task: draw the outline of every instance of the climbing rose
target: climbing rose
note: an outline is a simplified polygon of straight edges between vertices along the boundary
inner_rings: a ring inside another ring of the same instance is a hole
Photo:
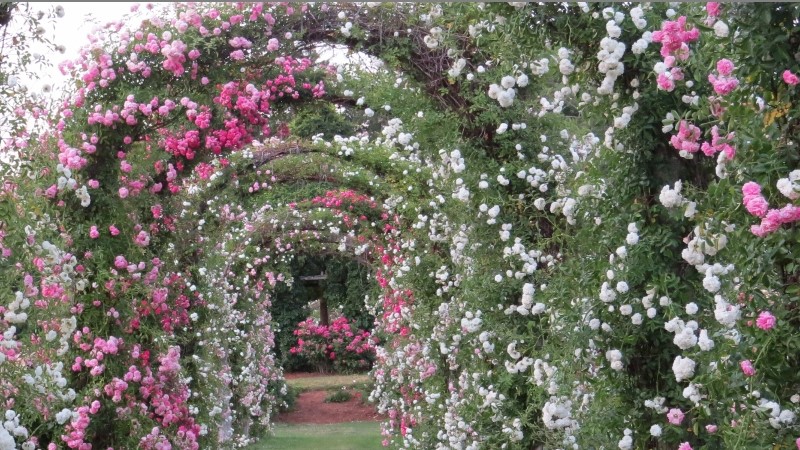
[[[800,81],[800,77],[788,70],[783,71],[783,81],[792,86],[797,85]]]
[[[677,425],[681,424],[685,416],[683,412],[677,408],[671,408],[667,414],[667,418],[670,424]]]
[[[745,376],[749,377],[754,375],[755,373],[755,369],[752,364],[753,363],[749,360],[744,360],[740,362],[740,366],[742,371]]]
[[[721,76],[729,76],[732,72],[734,68],[734,64],[730,60],[726,59],[722,59],[717,62],[717,70]]]
[[[767,311],[762,311],[756,321],[757,327],[763,330],[769,330],[773,328],[776,323],[776,319],[774,315]]]

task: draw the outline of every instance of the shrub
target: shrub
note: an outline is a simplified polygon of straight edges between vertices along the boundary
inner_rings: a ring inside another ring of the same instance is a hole
[[[329,392],[324,401],[326,403],[343,403],[349,401],[352,397],[352,393],[345,388]]]
[[[329,326],[320,325],[316,318],[309,318],[299,324],[293,335],[298,336],[297,345],[290,349],[291,354],[303,357],[324,372],[331,368],[338,373],[351,373],[368,371],[375,356],[375,344],[374,339],[369,332],[362,330],[352,331],[347,318],[340,317],[333,320]]]

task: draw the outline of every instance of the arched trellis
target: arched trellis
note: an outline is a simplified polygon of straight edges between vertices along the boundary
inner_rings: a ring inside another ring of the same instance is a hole
[[[388,164],[382,168],[383,178],[373,174],[371,167],[359,166],[359,155],[342,157],[323,143],[280,142],[270,141],[245,150],[246,158],[235,158],[228,167],[221,167],[211,183],[189,198],[196,211],[210,219],[205,226],[214,227],[224,233],[220,239],[202,242],[193,252],[201,260],[212,255],[224,261],[214,275],[204,272],[208,279],[225,280],[220,297],[235,298],[235,302],[226,301],[225,309],[219,310],[215,322],[220,329],[239,330],[221,340],[216,351],[226,355],[221,362],[236,364],[224,347],[248,348],[239,335],[256,332],[251,326],[232,323],[228,316],[246,320],[248,314],[263,322],[269,320],[270,286],[291,281],[281,272],[295,255],[303,253],[344,256],[369,268],[383,292],[369,308],[374,310],[380,332],[399,336],[409,334],[413,295],[410,291],[389,286],[388,280],[405,257],[398,243],[409,223],[395,212],[385,206],[383,200],[397,194],[400,189],[391,189],[386,174],[400,173],[402,169]],[[297,165],[309,163],[302,158],[309,155],[321,155],[333,169],[331,176],[339,190],[327,191],[326,194],[289,203],[270,203],[271,189],[252,190],[244,179],[270,166],[270,186],[302,180],[309,183],[326,181],[294,176]],[[259,398],[265,409],[260,417],[244,414],[232,415],[220,424],[220,436],[247,435],[251,423],[265,423],[270,419],[266,406],[277,402],[277,396],[264,394]],[[234,405],[246,396],[231,385],[222,385],[216,399],[222,404]],[[229,210],[226,202],[243,196],[257,198],[252,211],[239,210],[235,214]],[[382,194],[382,198],[374,198],[347,187],[369,186],[363,180],[375,180],[374,188]],[[269,377],[262,379],[268,385],[280,386],[281,369],[272,363]],[[271,331],[267,331],[259,351],[265,354],[273,353]],[[337,175],[357,167],[362,173],[362,178],[354,181]],[[241,300],[246,295],[260,299],[258,308],[251,308]],[[371,152],[393,151],[382,144],[369,148]],[[198,176],[186,180],[189,185],[202,182]],[[194,230],[185,230],[187,239]],[[229,212],[221,215],[218,207]],[[214,235],[212,227],[205,231]]]

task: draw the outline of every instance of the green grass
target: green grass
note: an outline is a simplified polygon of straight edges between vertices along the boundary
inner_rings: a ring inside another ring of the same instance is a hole
[[[323,425],[311,424],[295,425],[279,424],[275,425],[275,436],[263,438],[261,442],[247,447],[248,450],[312,450],[316,449],[335,450],[374,450],[383,449],[381,442],[380,427],[378,422],[350,422],[352,423],[330,424]]]
[[[314,390],[325,390],[336,389],[344,387],[351,387],[356,384],[365,383],[369,383],[369,376],[366,374],[355,374],[353,375],[337,375],[314,377],[298,378],[287,380],[287,384],[302,392]]]

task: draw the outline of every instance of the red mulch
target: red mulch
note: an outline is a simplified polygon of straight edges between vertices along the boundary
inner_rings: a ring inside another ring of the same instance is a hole
[[[328,424],[361,421],[377,421],[382,419],[373,405],[361,403],[360,393],[354,393],[353,397],[346,402],[338,403],[325,403],[324,399],[329,394],[326,390],[304,392],[299,395],[292,411],[279,413],[275,421],[279,423],[298,424]],[[287,378],[293,377],[298,378],[297,374],[286,374]],[[318,374],[310,374],[307,376],[318,376]]]

